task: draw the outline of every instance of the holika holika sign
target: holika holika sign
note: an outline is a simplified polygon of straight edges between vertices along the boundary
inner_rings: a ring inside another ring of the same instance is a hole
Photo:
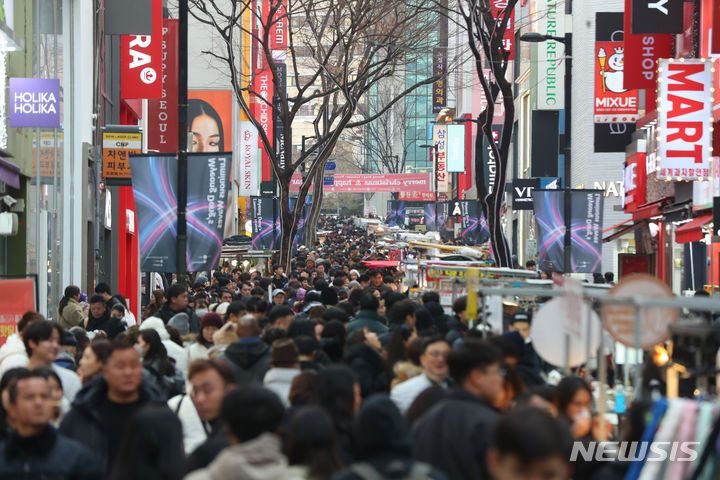
[[[60,79],[11,78],[10,79],[10,103],[9,107],[10,127],[15,128],[23,127],[40,128],[60,128]]]

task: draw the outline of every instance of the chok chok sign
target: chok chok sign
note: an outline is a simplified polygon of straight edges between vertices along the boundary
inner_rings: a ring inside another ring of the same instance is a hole
[[[55,128],[60,127],[60,79],[14,78],[10,78],[10,127]]]
[[[657,150],[658,178],[680,181],[707,180],[710,175],[712,134],[711,129],[713,101],[712,96],[713,79],[712,62],[701,59],[693,59],[680,62],[673,59],[663,59],[659,61],[658,88],[658,125]]]

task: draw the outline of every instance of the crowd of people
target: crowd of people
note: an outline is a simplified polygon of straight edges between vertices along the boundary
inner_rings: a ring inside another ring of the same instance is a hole
[[[470,329],[465,296],[454,301],[451,314],[442,308],[438,292],[426,291],[413,300],[399,290],[396,270],[367,270],[362,261],[382,259],[372,236],[341,221],[314,250],[301,248],[287,271],[277,264],[265,277],[260,271],[226,268],[207,275],[197,275],[189,285],[171,282],[166,291],[156,290],[136,322],[121,295],[113,295],[107,284],[98,284],[89,299],[75,286],[68,286],[52,320],[28,311],[0,351],[0,478],[115,479],[332,479],[336,480],[411,479],[490,480],[623,478],[625,465],[569,462],[573,442],[599,438],[598,419],[592,416],[592,388],[582,377],[568,376],[549,386],[529,336],[530,314],[515,313],[504,333]]]

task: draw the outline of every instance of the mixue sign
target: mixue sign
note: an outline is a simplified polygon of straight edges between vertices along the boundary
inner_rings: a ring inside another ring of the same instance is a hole
[[[713,83],[712,63],[697,59],[681,62],[676,62],[664,59],[659,62],[660,68],[658,83],[658,129],[659,135],[657,159],[659,168],[658,175],[666,179],[683,180],[706,180],[710,175],[711,144],[712,98],[711,90]]]
[[[10,78],[10,127],[55,128],[60,127],[60,79]]]
[[[162,75],[163,35],[162,0],[153,0],[152,8],[153,22],[153,28],[152,35],[122,35],[121,40],[121,99],[149,99],[162,98]]]

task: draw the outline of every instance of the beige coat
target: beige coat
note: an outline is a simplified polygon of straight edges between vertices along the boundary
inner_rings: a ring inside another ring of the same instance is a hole
[[[69,329],[82,323],[88,314],[82,310],[82,306],[75,299],[71,298],[63,310],[61,315],[58,309],[58,322],[61,327],[65,329]]]

